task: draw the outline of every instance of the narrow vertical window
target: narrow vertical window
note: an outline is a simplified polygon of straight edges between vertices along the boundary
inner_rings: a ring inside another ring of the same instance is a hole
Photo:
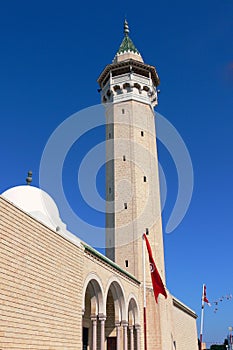
[[[126,157],[127,156],[123,155],[123,161],[126,161]]]
[[[125,114],[125,110],[123,108],[122,110],[122,114]]]
[[[124,209],[127,209],[127,203],[124,203]]]
[[[147,179],[145,175],[143,178],[144,182],[147,182]]]
[[[111,133],[109,133],[109,139],[113,138],[112,137]]]
[[[142,130],[141,132],[141,136],[143,137],[144,136],[144,132]]]
[[[111,187],[109,187],[109,194],[111,194],[112,190],[111,191]]]
[[[128,260],[125,260],[125,266],[128,267]]]
[[[146,228],[146,235],[149,235],[149,230],[150,229]]]

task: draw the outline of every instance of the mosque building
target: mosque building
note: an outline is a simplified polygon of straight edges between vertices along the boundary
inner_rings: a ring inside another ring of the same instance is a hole
[[[44,191],[31,185],[31,172],[28,176],[27,185],[12,187],[0,195],[0,235],[1,239],[0,258],[1,267],[0,274],[1,287],[0,300],[0,350],[24,350],[28,349],[41,350],[185,350],[198,350],[198,342],[195,312],[172,295],[166,286],[166,282],[160,200],[160,195],[154,107],[158,104],[158,91],[159,79],[156,68],[145,63],[141,55],[130,38],[128,24],[125,20],[123,40],[111,64],[107,65],[98,78],[102,102],[105,107],[106,119],[106,257],[96,250],[69,231],[60,217],[59,209],[53,199]],[[143,259],[145,252],[142,233],[146,233],[157,268],[166,290],[167,298],[160,294],[156,303],[154,295],[149,262],[146,254],[146,265]]]

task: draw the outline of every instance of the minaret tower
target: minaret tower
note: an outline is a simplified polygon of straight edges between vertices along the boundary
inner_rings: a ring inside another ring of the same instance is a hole
[[[159,272],[164,280],[165,276],[164,267],[164,257],[161,218],[157,152],[156,143],[155,120],[154,108],[157,104],[157,87],[159,83],[159,78],[154,67],[144,63],[141,55],[129,37],[129,28],[126,20],[124,26],[124,37],[119,49],[116,54],[112,64],[107,65],[98,79],[101,90],[102,102],[106,108],[106,203],[106,255],[142,282],[143,277],[142,256],[142,234],[147,233]],[[148,283],[150,283],[149,268],[147,274]]]

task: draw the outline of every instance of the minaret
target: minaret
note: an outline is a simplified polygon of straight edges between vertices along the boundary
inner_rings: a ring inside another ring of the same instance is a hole
[[[142,282],[143,269],[142,264],[142,234],[147,233],[159,272],[164,280],[165,276],[164,267],[164,257],[161,218],[157,152],[156,143],[155,120],[154,108],[157,104],[157,87],[159,83],[159,78],[155,68],[145,63],[129,36],[129,28],[126,20],[124,26],[124,38],[114,58],[113,63],[106,66],[98,79],[101,90],[101,99],[106,108],[106,216],[106,255]],[[148,268],[147,277],[148,283],[150,283],[150,277]]]

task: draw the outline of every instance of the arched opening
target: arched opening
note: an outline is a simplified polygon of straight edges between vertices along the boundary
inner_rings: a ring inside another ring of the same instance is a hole
[[[128,349],[133,350],[139,349],[138,348],[139,343],[140,345],[139,330],[140,329],[139,322],[139,311],[137,303],[135,298],[131,297],[128,304]]]
[[[121,87],[118,85],[114,85],[114,87],[113,88],[117,95],[121,94],[122,92]]]
[[[113,295],[112,296],[111,288],[108,292],[106,304],[106,315],[105,334],[107,339],[110,337],[116,337],[115,320],[115,311]]]
[[[89,277],[84,284],[83,297],[83,318],[82,322],[83,326],[82,340],[83,346],[83,350],[91,349],[96,350],[99,342],[98,331],[100,321],[100,317],[104,314],[103,293],[102,287],[98,278],[99,277],[89,276]]]
[[[117,281],[110,281],[109,286],[107,290],[106,301],[106,316],[105,329],[105,333],[107,344],[107,349],[125,348],[123,346],[124,340],[122,336],[122,323],[126,323],[126,306],[124,293],[123,289]]]
[[[124,88],[127,92],[131,92],[132,90],[130,83],[124,83],[123,86],[123,90]]]
[[[141,91],[141,85],[138,83],[134,83],[134,89],[135,87],[140,94]]]

